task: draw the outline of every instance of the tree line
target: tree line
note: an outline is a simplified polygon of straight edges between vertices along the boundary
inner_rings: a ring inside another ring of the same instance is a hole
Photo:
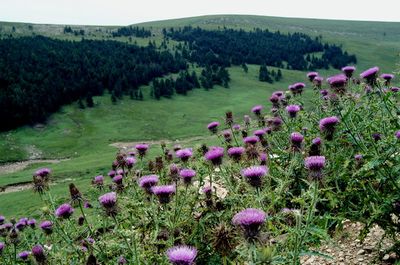
[[[187,69],[187,61],[178,53],[173,54],[167,51],[158,51],[154,46],[140,47],[115,41],[101,41],[95,40],[69,41],[57,40],[41,36],[0,39],[0,115],[1,119],[0,130],[7,130],[21,125],[44,121],[50,114],[58,110],[61,106],[78,100],[86,102],[88,107],[93,106],[92,96],[101,95],[108,89],[114,102],[126,94],[139,99],[143,97],[138,87],[147,84],[155,78],[170,73],[177,73],[181,70]]]
[[[180,47],[184,58],[197,63],[201,66],[217,64],[221,66],[228,67],[232,65],[241,65],[245,63],[263,65],[267,65],[296,70],[312,70],[320,68],[328,68],[331,66],[338,69],[344,65],[356,63],[356,59],[355,55],[350,55],[340,47],[336,45],[323,44],[320,37],[313,38],[303,33],[296,33],[282,34],[278,31],[273,33],[268,30],[255,29],[251,31],[237,30],[224,28],[217,30],[208,30],[189,26],[177,29],[163,29],[164,39],[171,39],[186,43]],[[321,58],[314,55],[318,52],[322,52]]]
[[[117,31],[112,32],[112,36],[115,37],[120,37],[124,36],[129,37],[135,37],[146,38],[151,36],[151,31],[144,28],[145,27],[138,28],[140,27],[127,26],[129,27],[121,27],[116,30]]]

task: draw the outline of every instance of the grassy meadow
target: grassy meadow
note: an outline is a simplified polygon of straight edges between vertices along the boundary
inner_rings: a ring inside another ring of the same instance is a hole
[[[216,87],[209,91],[199,89],[189,92],[187,96],[176,95],[171,99],[154,100],[149,97],[150,87],[142,87],[145,101],[137,101],[127,98],[112,105],[109,95],[94,97],[95,107],[81,110],[76,103],[62,108],[59,112],[51,116],[45,125],[31,127],[27,126],[0,134],[0,164],[30,159],[33,153],[38,153],[41,159],[69,159],[56,164],[35,164],[15,173],[0,174],[0,186],[31,181],[33,171],[40,167],[48,167],[52,168],[56,182],[52,189],[52,193],[67,195],[68,188],[66,184],[72,181],[84,191],[88,188],[92,177],[101,174],[107,174],[117,149],[109,144],[117,142],[141,142],[153,140],[180,140],[197,136],[209,137],[206,126],[210,121],[223,118],[223,113],[228,110],[234,110],[235,119],[240,119],[256,104],[270,105],[268,99],[274,90],[286,90],[289,84],[299,81],[306,82],[305,72],[283,70],[283,80],[273,84],[258,82],[258,66],[249,64],[249,70],[247,74],[239,66],[228,69],[231,77],[230,88]],[[162,27],[176,27],[188,25],[210,28],[227,27],[250,29],[257,27],[284,32],[301,32],[312,35],[323,35],[323,41],[340,44],[350,53],[355,53],[358,60],[358,71],[375,65],[380,66],[382,72],[391,72],[399,61],[400,43],[400,23],[357,22],[248,16],[208,16],[138,24],[151,29],[155,36],[145,39],[132,38],[140,45],[145,45],[151,40],[160,41]],[[30,190],[0,194],[0,213],[6,216],[36,215],[41,203],[39,196]],[[62,33],[63,25],[32,25],[32,29],[28,29],[28,24],[10,23],[0,23],[2,35],[15,26],[15,35],[41,34],[57,38],[80,40],[79,36],[64,36]],[[106,31],[117,27],[84,27],[89,32],[85,38],[108,39]],[[319,72],[324,76],[338,72],[334,69]],[[198,139],[185,145],[192,146],[202,142]],[[160,146],[154,145],[150,152],[157,153]],[[120,41],[128,41],[128,38],[119,38]]]

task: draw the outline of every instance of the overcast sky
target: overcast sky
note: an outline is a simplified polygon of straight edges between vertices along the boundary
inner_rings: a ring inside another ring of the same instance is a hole
[[[398,0],[382,0],[378,1],[368,0],[333,0],[329,1],[321,0],[28,0],[27,0],[0,0],[0,21],[67,24],[114,25],[125,25],[148,21],[213,14],[248,14],[272,16],[296,17],[377,21],[395,21],[400,22],[400,13],[398,7]]]

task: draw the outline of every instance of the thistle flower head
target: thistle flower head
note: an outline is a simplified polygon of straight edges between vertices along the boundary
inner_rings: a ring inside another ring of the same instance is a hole
[[[400,130],[399,130],[395,132],[395,137],[398,139],[400,139]]]
[[[100,185],[98,186],[103,185],[104,181],[104,177],[101,175],[99,175],[95,177],[94,180],[94,184],[98,185]]]
[[[308,169],[310,174],[310,178],[313,180],[320,180],[322,177],[322,170],[325,166],[325,157],[323,156],[311,156],[306,158],[304,163],[306,168]]]
[[[263,108],[263,106],[261,105],[257,105],[255,106],[251,109],[251,113],[252,112],[257,115],[260,115]]]
[[[232,127],[235,131],[239,131],[241,128],[242,127],[238,124],[234,124]]]
[[[207,128],[210,132],[215,133],[218,131],[218,127],[220,124],[219,122],[215,121],[210,123],[207,126]]]
[[[115,175],[117,176],[113,177],[113,182],[117,184],[122,184],[123,178],[123,176],[121,175]]]
[[[360,74],[360,77],[363,78],[367,79],[371,77],[376,77],[377,73],[379,72],[379,68],[375,66],[375,67],[370,68],[366,70]]]
[[[159,186],[153,186],[151,189],[151,190],[158,198],[160,202],[160,203],[165,204],[170,202],[170,196],[175,193],[176,189],[177,188],[173,185],[163,185]]]
[[[136,163],[136,159],[134,157],[130,156],[125,158],[125,163],[128,168],[132,168],[135,163]]]
[[[239,161],[240,160],[242,155],[245,151],[246,150],[242,147],[233,147],[229,148],[227,152],[229,157],[233,158],[235,161]]]
[[[30,254],[30,252],[28,251],[23,251],[19,253],[18,254],[18,258],[22,260],[22,261],[26,261],[28,258]]]
[[[304,138],[304,136],[297,132],[293,132],[290,137],[292,143],[297,144],[301,144],[303,142]]]
[[[211,147],[204,155],[206,160],[211,161],[213,165],[217,166],[221,164],[222,163],[222,159],[224,155],[224,148],[220,147]]]
[[[288,87],[291,92],[295,95],[300,94],[302,94],[303,90],[306,86],[304,83],[300,82],[292,84]]]
[[[348,77],[350,78],[353,74],[353,72],[357,69],[353,66],[346,66],[341,69],[344,74]]]
[[[286,108],[287,113],[288,111],[289,116],[293,118],[296,117],[297,113],[301,110],[300,106],[296,105],[288,105]]]
[[[105,208],[111,208],[115,206],[117,202],[117,197],[115,192],[109,192],[111,193],[107,193],[99,197],[99,201],[101,205]]]
[[[233,217],[232,222],[233,224],[241,227],[244,231],[245,238],[249,240],[256,238],[259,233],[261,225],[263,225],[265,221],[267,216],[265,212],[259,209],[252,208],[248,208],[248,209],[243,210],[238,213]]]
[[[36,226],[36,220],[32,218],[33,219],[29,219],[27,223],[27,226],[28,224],[31,228],[35,228]]]
[[[385,74],[381,74],[380,77],[385,80],[387,81],[391,81],[394,77],[394,76],[395,75],[391,74],[383,73]]]
[[[378,141],[382,139],[382,134],[378,133],[374,133],[373,132],[372,137],[375,141]]]
[[[360,154],[356,154],[354,157],[355,160],[358,161],[362,161],[363,157],[364,156]]]
[[[324,78],[320,76],[316,76],[313,80],[313,83],[320,86],[321,85],[323,80],[324,80]]]
[[[190,184],[192,180],[192,178],[196,175],[196,171],[192,169],[181,169],[179,173],[185,184]]]
[[[176,152],[176,156],[182,160],[184,162],[188,161],[188,160],[193,154],[192,149],[190,148],[184,148],[186,149],[181,149],[177,151]]]
[[[33,246],[31,252],[37,262],[40,264],[44,263],[46,259],[45,252],[42,246],[38,244],[38,245]]]
[[[175,265],[193,265],[197,255],[197,251],[196,248],[189,246],[176,246],[167,250],[166,254],[170,262]]]
[[[108,172],[108,176],[111,178],[112,178],[116,175],[116,171],[112,170]]]
[[[262,183],[262,178],[267,174],[268,170],[269,169],[265,166],[252,166],[242,170],[242,176],[244,176],[247,180],[251,186],[256,187],[260,187]]]
[[[147,151],[148,151],[149,147],[149,145],[144,143],[140,143],[142,144],[137,144],[135,145],[135,149],[136,149],[139,155],[139,157],[141,157],[145,156]]]
[[[255,136],[249,136],[244,138],[243,141],[246,144],[250,144],[254,145],[255,144],[259,141],[260,141],[260,138],[258,136],[254,135]]]
[[[345,87],[347,82],[347,78],[344,74],[340,74],[338,75],[332,76],[327,79],[328,82],[332,89],[339,93],[343,93],[345,91]]]
[[[320,137],[317,137],[313,139],[312,142],[313,145],[321,145],[322,142]]]
[[[333,138],[333,134],[335,130],[336,125],[339,123],[339,119],[335,116],[330,116],[332,117],[327,117],[320,120],[319,125],[321,132],[325,133],[327,137],[326,136],[327,140],[332,140]]]
[[[123,265],[128,264],[128,261],[124,258],[126,257],[120,256],[118,260],[118,265]]]
[[[5,217],[1,215],[0,216],[0,225],[2,225],[4,223],[5,219]]]
[[[395,93],[400,91],[400,88],[398,87],[391,87],[390,91],[391,90],[392,92],[396,92]]]
[[[46,177],[51,174],[51,169],[47,168],[40,168],[42,169],[38,169],[35,173],[36,176],[45,177]]]
[[[0,242],[0,253],[1,255],[5,247],[5,243],[4,242]]]
[[[156,175],[148,175],[141,177],[139,180],[139,186],[144,189],[148,192],[152,191],[151,190],[151,187],[155,186],[159,181],[159,177]]]
[[[73,214],[74,210],[70,204],[66,203],[61,205],[55,210],[55,214],[58,218],[62,218],[67,219]]]
[[[41,222],[40,227],[46,234],[51,234],[53,230],[53,223],[50,221],[46,220],[46,221]]]
[[[316,78],[314,77],[317,77],[319,75],[318,72],[310,72],[306,74],[308,75],[307,76],[311,82]]]

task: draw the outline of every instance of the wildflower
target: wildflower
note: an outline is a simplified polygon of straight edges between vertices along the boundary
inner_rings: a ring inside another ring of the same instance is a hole
[[[380,76],[380,77],[385,80],[385,85],[388,86],[389,86],[391,81],[394,77],[394,75],[392,74],[387,74],[385,73]]]
[[[313,139],[312,142],[309,153],[310,156],[316,156],[320,155],[321,151],[320,150],[321,142],[321,138],[319,137],[317,137]]]
[[[297,114],[300,110],[301,109],[300,106],[296,105],[288,105],[286,108],[286,110],[291,118],[295,118]]]
[[[239,131],[241,128],[242,127],[238,124],[234,124],[232,127],[235,131]]]
[[[374,85],[375,87],[377,74],[379,72],[379,68],[377,67],[373,67],[369,69],[368,69],[360,74],[360,77],[366,80],[367,84],[368,84],[373,87]]]
[[[248,240],[252,240],[256,238],[258,235],[261,227],[264,223],[266,219],[267,216],[265,212],[259,209],[252,208],[248,208],[244,210],[243,210],[238,213],[233,217],[232,222],[235,225],[239,226],[243,229],[245,238]]]
[[[140,143],[142,144],[137,144],[135,145],[135,149],[136,149],[140,158],[144,157],[146,154],[149,148],[149,145],[144,143]]]
[[[128,169],[132,168],[135,163],[136,163],[136,159],[133,157],[129,157],[125,158],[125,163],[128,168]]]
[[[145,190],[146,192],[151,193],[151,187],[155,186],[158,182],[159,181],[159,177],[156,175],[148,175],[141,177],[139,180],[139,186]]]
[[[272,129],[273,131],[277,131],[280,130],[281,127],[283,122],[281,118],[277,117],[275,117],[274,119],[273,117],[272,124]]]
[[[396,92],[395,93],[400,91],[400,88],[398,87],[391,87],[390,91],[391,90],[392,92]]]
[[[316,77],[319,75],[318,72],[309,72],[308,74],[307,72],[307,77],[308,77],[310,82],[312,82],[315,78]]]
[[[4,250],[5,246],[5,243],[4,242],[0,242],[0,256]]]
[[[237,162],[240,161],[241,158],[243,153],[244,153],[245,149],[242,147],[232,147],[230,148],[229,148],[227,152],[229,156],[230,157],[235,161]]]
[[[395,137],[400,140],[400,130],[398,130],[397,132],[396,130]]]
[[[23,261],[27,261],[30,254],[30,252],[28,251],[23,251],[19,253],[18,254],[18,258],[22,260]]]
[[[44,178],[48,178],[48,177],[51,173],[51,169],[47,168],[42,168],[38,170],[35,173],[36,176],[39,176]]]
[[[374,133],[373,132],[372,137],[376,142],[382,139],[382,135],[379,133]]]
[[[28,224],[31,228],[35,228],[36,226],[36,220],[34,219],[29,219],[27,223],[27,226]]]
[[[176,152],[176,156],[182,160],[183,162],[187,162],[189,159],[193,154],[192,149],[190,148],[184,148],[186,149],[181,149],[177,151]]]
[[[74,210],[70,204],[66,203],[61,205],[56,209],[55,214],[58,218],[68,219],[72,214],[73,214]]]
[[[128,264],[127,260],[124,258],[126,257],[120,256],[118,260],[118,265],[123,265]]]
[[[71,201],[74,203],[78,202],[82,200],[82,195],[76,186],[72,183],[70,183],[69,188],[70,193]]]
[[[328,90],[323,89],[323,90],[320,91],[321,96],[325,97],[328,96],[328,92],[329,94]]]
[[[364,157],[360,154],[356,154],[354,157],[355,160],[357,161],[361,161],[363,158]]]
[[[322,170],[325,166],[325,157],[323,156],[310,156],[305,159],[305,166],[309,171],[309,175],[312,180],[320,180],[322,177]]]
[[[171,195],[175,193],[176,189],[174,185],[163,185],[161,186],[153,186],[151,189],[154,195],[155,194],[158,198],[160,203],[162,204],[166,204],[170,202],[171,196]]]
[[[319,76],[318,76],[313,79],[313,83],[317,88],[321,88],[322,84],[322,82],[324,79],[323,77]]]
[[[0,215],[0,225],[4,224],[5,218],[5,217]]]
[[[112,178],[116,175],[116,171],[112,170],[108,172],[108,176],[111,178]]]
[[[340,94],[343,94],[345,91],[345,87],[347,83],[347,78],[345,75],[341,74],[340,74],[328,78],[327,80],[330,85],[331,89],[335,91]]]
[[[53,234],[53,223],[50,221],[44,221],[40,223],[40,227],[43,231],[45,234],[50,235],[52,232]]]
[[[244,115],[244,122],[246,126],[249,126],[251,122],[251,119],[249,115]]]
[[[356,69],[354,66],[346,66],[341,69],[344,74],[345,74],[347,78],[351,78],[353,74]]]
[[[319,123],[319,127],[321,132],[325,133],[326,139],[328,140],[332,140],[333,138],[333,133],[334,135],[336,125],[339,123],[339,119],[335,116],[331,116],[333,117],[328,117],[321,119]]]
[[[225,114],[225,123],[229,126],[233,124],[233,113],[231,111],[227,111]]]
[[[243,139],[244,143],[252,145],[254,145],[259,141],[259,137],[257,136],[249,136],[247,137],[246,137]]]
[[[121,185],[123,181],[123,176],[121,175],[117,175],[113,178],[113,182],[117,184],[117,185]]]
[[[303,90],[306,86],[304,83],[298,82],[299,83],[295,83],[289,86],[289,90],[294,94],[292,95],[302,94]]]
[[[218,129],[218,125],[219,127],[220,123],[215,121],[213,122],[212,122],[207,125],[207,129],[211,132],[215,134],[216,132],[217,134]]]
[[[176,247],[169,248],[166,253],[170,262],[175,265],[193,265],[197,255],[197,251],[196,248],[189,246],[174,246]]]
[[[254,106],[251,110],[251,112],[253,112],[256,116],[260,116],[261,114],[261,110],[262,112],[263,106],[261,105],[256,105],[258,106]]]
[[[42,246],[38,244],[33,247],[31,252],[35,259],[39,264],[44,264],[46,260],[46,258],[44,250]]]
[[[224,138],[227,143],[230,143],[232,139],[232,136],[230,131],[226,130],[223,132],[223,134]]]
[[[290,137],[291,142],[292,144],[292,148],[296,151],[297,149],[297,151],[301,149],[302,143],[304,139],[304,136],[297,132],[293,132]]]
[[[242,176],[244,176],[247,180],[251,186],[258,188],[261,187],[262,182],[262,178],[267,174],[268,170],[269,169],[265,166],[252,166],[242,170]]]
[[[196,174],[196,171],[191,169],[181,169],[179,173],[181,177],[182,178],[184,183],[187,185],[191,183],[192,179]]]
[[[46,190],[47,190],[49,186],[48,185],[48,181],[43,177],[39,175],[34,175],[33,178],[33,188],[35,192],[37,192],[41,194]]]
[[[117,212],[117,206],[116,208],[117,201],[117,197],[115,192],[109,192],[111,193],[107,193],[99,197],[99,201],[101,205],[105,208],[106,212],[107,215],[111,216],[115,216]]]
[[[224,155],[224,148],[220,147],[213,147],[204,155],[206,160],[211,161],[214,166],[218,166],[222,164],[222,159]]]
[[[269,99],[271,103],[272,103],[274,107],[279,107],[280,98],[276,95],[273,94]]]
[[[104,181],[104,177],[101,175],[97,176],[94,178],[94,179],[93,183],[100,187],[103,186]]]

